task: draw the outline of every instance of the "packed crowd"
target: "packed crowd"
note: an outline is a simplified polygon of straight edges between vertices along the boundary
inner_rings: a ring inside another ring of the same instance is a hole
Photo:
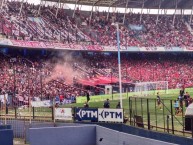
[[[60,56],[53,52],[46,56],[32,55],[26,58],[20,57],[15,52],[13,56],[4,55],[0,53],[0,95],[7,93],[15,96],[13,102],[17,103],[20,102],[28,105],[29,99],[39,98],[42,99],[52,99],[54,96],[60,98],[60,103],[65,99],[73,98],[74,101],[77,96],[84,96],[87,92],[88,88],[86,86],[93,86],[88,89],[92,89],[90,93],[99,94],[104,93],[104,89],[101,88],[100,85],[109,84],[118,82],[117,54],[111,53],[106,54],[104,53],[96,53],[80,52],[68,53],[64,56]],[[139,54],[135,53],[131,54],[124,53],[121,56],[122,79],[123,83],[149,82],[164,81],[168,81],[168,87],[173,89],[174,88],[189,87],[193,86],[193,79],[192,75],[193,69],[193,57],[189,54],[145,54],[141,53]]]
[[[35,58],[29,59],[17,56],[13,56],[11,57],[6,55],[0,54],[0,95],[8,94],[16,97],[11,97],[14,99],[12,100],[8,100],[14,105],[18,104],[22,105],[29,104],[29,100],[35,100],[33,99],[38,98],[41,100],[48,99],[52,100],[52,98],[57,96],[60,97],[61,104],[65,100],[63,99],[71,100],[75,100],[77,96],[80,96],[85,94],[86,92],[87,91],[81,88],[78,88],[69,83],[65,81],[65,78],[61,78],[61,75],[57,74],[56,73],[53,69],[54,67],[54,63],[47,62],[45,59],[39,59]],[[1,98],[0,98],[2,102],[5,99]],[[53,76],[54,73],[54,78]]]
[[[131,82],[131,83],[140,82],[149,82],[164,81],[168,81],[169,88],[180,88],[181,86],[190,87],[193,85],[193,80],[192,73],[193,69],[192,64],[193,66],[193,61],[191,55],[185,54],[177,54],[179,55],[171,54],[137,54],[121,54],[122,81],[126,83]],[[83,57],[87,59],[87,68],[84,70],[91,75],[87,75],[88,80],[91,82],[96,82],[96,84],[102,84],[106,82],[102,79],[95,80],[101,76],[106,77],[108,81],[106,83],[113,83],[118,82],[118,69],[117,54],[108,55],[96,53],[91,55],[83,55]],[[84,64],[78,63],[79,66]]]
[[[81,11],[77,9],[74,16],[72,10],[67,10],[59,8],[58,11],[57,17],[56,19],[57,7],[55,6],[42,6],[40,12],[38,13],[39,8],[40,7],[32,4],[24,3],[20,14],[21,3],[16,1],[11,1],[13,2],[8,2],[4,5],[3,9],[0,13],[0,33],[11,39],[16,39],[36,41],[46,41],[68,43],[84,43],[105,45],[112,46],[116,46],[116,28],[111,24],[114,22],[123,22],[123,14],[117,13],[110,13],[109,16],[106,12],[100,13],[96,11],[92,13],[92,16],[90,20],[90,13]],[[192,35],[186,25],[186,22],[184,18],[180,16],[176,16],[174,26],[173,23],[173,16],[159,16],[159,20],[160,21],[156,22],[156,15],[142,15],[142,19],[140,21],[140,14],[126,13],[125,25],[120,26],[120,41],[122,46],[131,46],[148,47],[163,46],[167,47],[176,46],[174,47],[192,46]]]
[[[67,43],[78,41],[78,40],[82,41],[83,39],[88,41],[91,39],[87,36],[77,28],[75,24],[71,22],[69,18],[65,15],[64,10],[60,10],[57,19],[54,14],[55,9],[50,7],[42,7],[41,10],[41,16],[38,16],[38,6],[33,5],[26,3],[24,3],[22,10],[20,14],[20,9],[21,3],[19,2],[14,1],[12,2],[7,2],[0,14],[1,18],[1,33],[5,35],[9,38],[15,39],[26,40],[34,41],[38,41],[65,42],[69,42]]]

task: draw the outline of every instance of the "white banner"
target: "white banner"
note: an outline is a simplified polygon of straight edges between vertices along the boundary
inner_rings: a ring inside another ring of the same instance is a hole
[[[98,121],[101,122],[99,121],[112,122],[118,122],[123,123],[124,116],[123,109],[100,109],[99,107],[98,112]]]
[[[55,119],[64,120],[72,120],[72,108],[56,108],[55,111]]]
[[[145,52],[149,51],[152,52],[164,52],[165,51],[165,47],[139,47],[140,51]]]
[[[64,99],[62,103],[63,104],[72,104],[72,101],[70,100]]]
[[[31,101],[31,106],[34,107],[51,107],[52,105],[51,101],[50,100],[47,100],[43,101]]]
[[[0,103],[1,101],[4,105],[5,98],[8,102],[8,94],[4,94],[6,95],[0,95]]]

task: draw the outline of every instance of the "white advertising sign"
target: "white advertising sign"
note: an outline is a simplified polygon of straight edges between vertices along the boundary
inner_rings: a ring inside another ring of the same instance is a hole
[[[123,123],[124,116],[123,109],[100,109],[99,107],[98,112],[98,121],[101,122],[99,121],[112,122],[118,122]]]
[[[48,107],[52,106],[52,104],[50,100],[47,100],[43,101],[31,101],[31,106],[34,107]]]
[[[8,94],[4,94],[6,95],[0,95],[0,102],[2,102],[4,104],[5,99],[8,100]]]
[[[63,104],[72,104],[72,101],[70,100],[64,99],[62,103]]]
[[[149,51],[152,52],[160,52],[161,50],[161,52],[165,51],[164,47],[139,47],[140,51],[145,52]]]
[[[56,108],[55,111],[55,119],[62,120],[72,120],[72,109],[70,108]]]

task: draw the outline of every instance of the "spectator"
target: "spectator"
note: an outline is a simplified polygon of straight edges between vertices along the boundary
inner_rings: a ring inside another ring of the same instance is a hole
[[[174,100],[174,104],[175,114],[176,116],[179,112],[179,101],[178,100]]]
[[[180,91],[180,99],[182,99],[184,95],[184,91],[185,91],[183,87]]]
[[[34,11],[37,11],[38,7],[28,3],[24,3],[21,13],[22,17],[18,17],[20,10],[21,2],[9,1],[4,4],[4,11],[1,12],[1,23],[2,29],[0,29],[0,33],[5,36],[12,39],[29,41],[29,40],[33,41],[54,42],[84,44],[90,44],[108,46],[116,46],[116,30],[114,26],[110,26],[112,22],[121,22],[124,16],[124,15],[118,12],[116,16],[114,13],[109,13],[108,17],[103,13],[97,12],[93,12],[93,16],[90,21],[90,15],[83,11],[77,10],[73,19],[70,14],[69,10],[59,8],[57,18],[52,14],[57,11],[57,7],[53,6],[45,6],[41,7],[40,15],[38,17]],[[173,15],[165,15],[159,16],[159,23],[157,23],[157,19],[156,15],[144,14],[142,16],[142,22],[139,18],[139,14],[129,13],[125,17],[125,25],[120,27],[120,44],[123,46],[147,47],[147,49],[151,49],[151,47],[164,47],[167,49],[171,49],[172,46],[176,47],[193,46],[192,41],[192,35],[188,29],[186,25],[186,19],[180,15],[176,15],[175,20],[175,24],[173,25]],[[193,26],[191,22],[190,27]]]
[[[186,109],[188,106],[188,98],[190,98],[190,96],[188,92],[186,92],[184,96],[184,101]]]
[[[88,90],[86,93],[87,100],[87,104],[90,100],[90,92]]]
[[[89,108],[89,106],[88,102],[85,102],[84,107],[85,108]]]
[[[121,107],[121,105],[119,101],[118,104],[116,106],[117,109],[120,109]]]
[[[161,111],[162,108],[161,107],[161,99],[158,91],[157,94],[157,105]]]
[[[110,108],[110,103],[108,98],[104,103],[103,107],[104,105],[104,108]]]

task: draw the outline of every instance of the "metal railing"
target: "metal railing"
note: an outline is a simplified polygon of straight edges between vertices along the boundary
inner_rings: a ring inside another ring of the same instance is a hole
[[[160,106],[158,106],[157,99],[147,98],[133,97],[129,97],[128,101],[128,105],[124,109],[125,119],[124,124],[137,127],[141,127],[148,130],[168,133],[180,136],[192,137],[192,132],[188,131],[185,131],[185,105],[183,102],[182,105],[183,105],[179,113],[175,113],[175,109],[173,105],[173,100],[167,99],[162,99]],[[0,124],[11,125],[13,126],[14,130],[18,130],[25,133],[25,128],[21,124],[25,125],[33,123],[34,121],[43,123],[50,122],[52,123],[59,122],[54,119],[54,107],[42,107],[36,108],[27,106],[23,106],[19,104],[16,106],[12,105],[8,106],[1,103],[0,106]],[[26,134],[22,133],[19,135],[14,133],[14,137],[19,137],[24,138]],[[71,122],[75,122],[74,117]],[[68,121],[59,121],[60,122],[70,122]],[[74,111],[73,107],[71,111]],[[74,114],[74,112],[71,113]],[[60,106],[63,107],[65,106]]]
[[[191,137],[192,133],[193,132],[185,131],[185,115],[184,117],[185,111],[185,105],[183,101],[181,103],[181,107],[179,104],[179,112],[174,112],[176,111],[173,105],[173,100],[167,99],[162,99],[159,105],[158,104],[157,99],[145,98],[134,97],[130,97],[129,100],[129,125],[140,127],[142,127],[149,130],[162,132],[169,133],[181,136]]]

